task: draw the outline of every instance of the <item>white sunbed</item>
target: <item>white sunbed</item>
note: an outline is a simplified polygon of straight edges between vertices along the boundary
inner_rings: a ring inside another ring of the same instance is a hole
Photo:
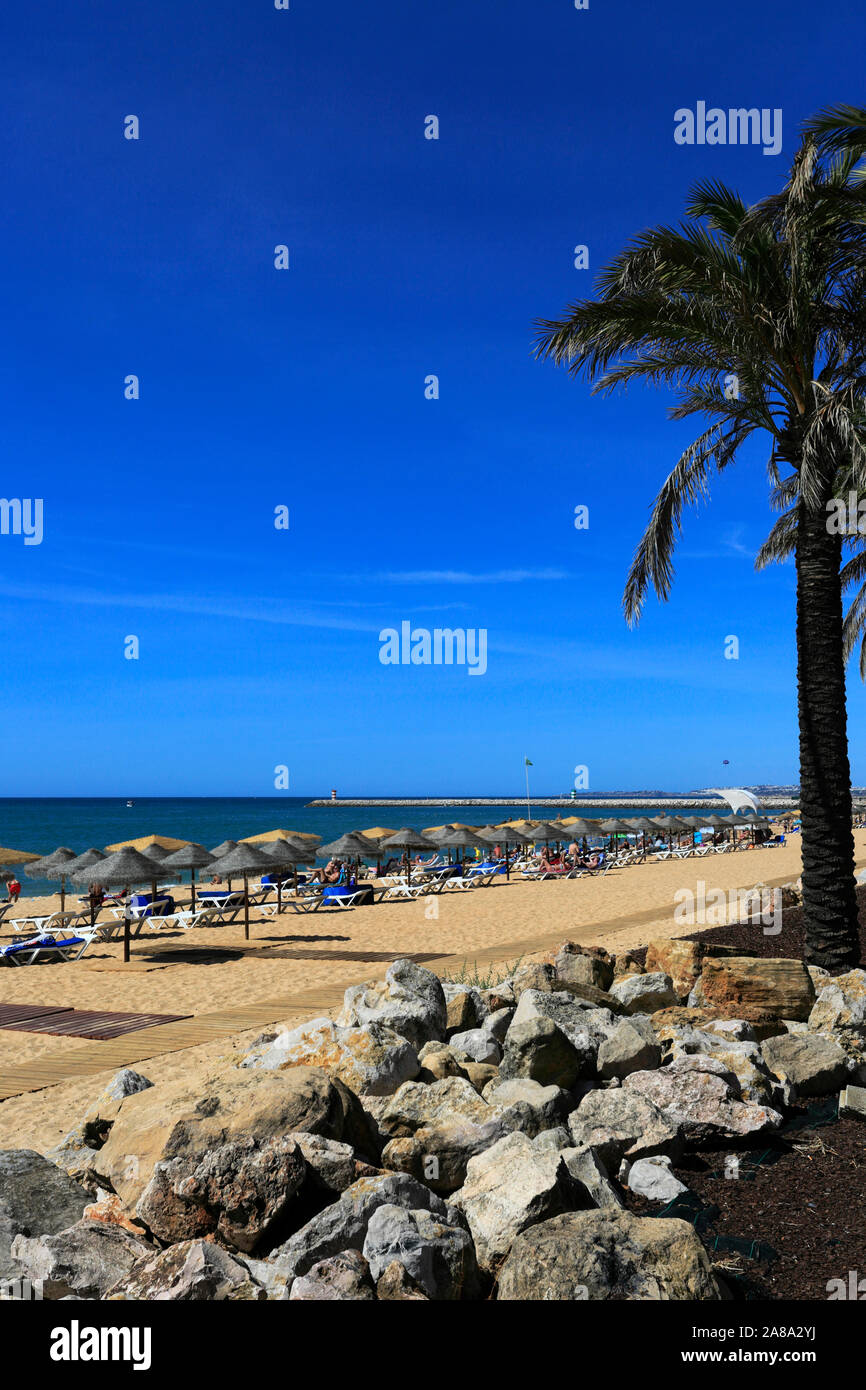
[[[71,937],[56,939],[45,933],[29,941],[15,943],[0,949],[0,964],[19,966],[31,965],[43,960],[72,961],[79,960],[97,937],[97,932],[88,930]]]
[[[40,933],[44,934],[58,930],[64,931],[74,927],[80,923],[90,924],[90,911],[71,911],[71,910],[38,916],[33,916],[9,920],[13,930],[17,935],[28,928]]]

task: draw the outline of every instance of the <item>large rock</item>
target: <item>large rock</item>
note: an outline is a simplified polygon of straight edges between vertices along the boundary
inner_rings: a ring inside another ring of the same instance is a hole
[[[758,1044],[752,1040],[742,1040],[709,1027],[705,1029],[681,1029],[672,1042],[669,1054],[670,1060],[686,1056],[704,1055],[714,1057],[721,1063],[726,1073],[736,1076],[739,1098],[775,1108],[790,1101],[789,1093],[768,1068]],[[736,1020],[735,1028],[739,1031],[750,1026]]]
[[[658,1155],[651,1158],[641,1159],[629,1166],[625,1180],[629,1190],[649,1200],[667,1203],[688,1190],[685,1184],[679,1181],[671,1170],[671,1159]]]
[[[621,1021],[610,1037],[602,1041],[597,1054],[597,1067],[599,1076],[605,1079],[625,1076],[634,1071],[652,1069],[660,1064],[661,1050],[648,1023],[641,1027],[641,1015],[635,1015],[635,1022]]]
[[[664,1153],[675,1159],[682,1153],[682,1144],[675,1125],[670,1122],[660,1108],[646,1097],[620,1089],[594,1091],[585,1096],[576,1110],[569,1118],[568,1125],[574,1144],[580,1148],[593,1148],[608,1172],[616,1173],[623,1158],[633,1161],[639,1158]]]
[[[295,1142],[307,1164],[307,1174],[314,1186],[335,1197],[366,1173],[359,1170],[368,1167],[356,1159],[351,1145],[332,1140],[323,1136],[299,1131],[285,1137]]]
[[[539,1132],[564,1123],[577,1102],[568,1091],[556,1086],[545,1086],[528,1078],[503,1079],[498,1076],[486,1085],[482,1093],[484,1100],[491,1105],[505,1107],[520,1103],[527,1104],[536,1116],[536,1128]]]
[[[292,1282],[289,1301],[375,1301],[376,1293],[367,1261],[359,1251],[347,1250],[317,1263],[304,1275],[299,1276]]]
[[[149,1183],[156,1163],[191,1156],[200,1160],[209,1149],[253,1134],[260,1144],[298,1129],[350,1144],[363,1156],[375,1158],[376,1139],[373,1124],[350,1089],[318,1068],[297,1067],[275,1072],[230,1068],[197,1082],[181,1078],[124,1099],[107,1141],[93,1160],[105,1186],[111,1186],[131,1209]]]
[[[426,1086],[414,1082],[406,1083],[389,1102],[379,1119],[382,1133],[391,1137],[382,1154],[383,1165],[425,1180],[437,1192],[450,1193],[463,1184],[469,1159],[488,1148],[505,1134],[517,1130],[534,1134],[551,1121],[543,1106],[536,1108],[525,1100],[508,1098],[504,1104],[482,1098],[467,1079],[451,1078]]]
[[[791,1034],[766,1040],[762,1046],[763,1056],[772,1073],[793,1085],[799,1097],[821,1096],[838,1090],[846,1080],[848,1070],[847,1053],[832,1039],[821,1036]]]
[[[866,970],[856,969],[845,974],[830,978],[823,985],[808,1018],[810,1030],[826,1032],[833,1030],[863,1030],[866,1025]]]
[[[85,1219],[56,1234],[37,1237],[17,1236],[12,1244],[12,1255],[31,1283],[41,1288],[42,1298],[53,1300],[71,1296],[81,1299],[99,1299],[115,1284],[129,1273],[138,1260],[152,1256],[153,1246],[120,1226]]]
[[[419,1059],[414,1047],[402,1036],[380,1023],[374,1022],[358,1027],[340,1027],[327,1017],[320,1017],[293,1029],[280,1032],[270,1044],[249,1053],[240,1063],[240,1067],[276,1070],[299,1066],[319,1067],[339,1079],[357,1095],[391,1095],[404,1081],[414,1079],[419,1073]]]
[[[737,1078],[714,1056],[697,1055],[678,1058],[660,1070],[635,1073],[624,1079],[623,1088],[627,1094],[638,1095],[654,1104],[687,1143],[697,1144],[744,1137],[755,1137],[776,1130],[782,1122],[782,1115],[770,1107],[740,1100]]]
[[[601,1041],[612,1034],[619,1020],[607,1009],[596,1007],[568,991],[546,992],[528,990],[523,992],[511,1023],[511,1028],[541,1018],[551,1019],[570,1040],[577,1050],[585,1055],[588,1067]]]
[[[465,1052],[474,1062],[498,1064],[502,1054],[501,1046],[494,1036],[482,1027],[463,1032],[452,1034],[450,1040],[451,1047],[457,1050]]]
[[[176,1244],[158,1254],[139,1261],[106,1295],[108,1301],[260,1301],[267,1297],[266,1291],[253,1279],[247,1266],[210,1241],[194,1240]]]
[[[391,1173],[359,1180],[342,1194],[338,1201],[321,1212],[271,1253],[270,1261],[282,1274],[295,1276],[306,1273],[318,1262],[350,1249],[362,1251],[369,1221],[376,1210],[382,1205],[397,1205],[409,1210],[427,1210],[448,1225],[460,1224],[457,1213],[425,1185],[404,1174]]]
[[[93,1101],[76,1126],[64,1136],[60,1143],[48,1150],[46,1157],[63,1169],[77,1182],[95,1192],[100,1183],[93,1166],[94,1153],[102,1147],[124,1099],[151,1087],[153,1083],[143,1075],[130,1068],[124,1068],[117,1072]]]
[[[611,985],[611,993],[624,1007],[629,1014],[653,1014],[659,1010],[678,1004],[678,997],[669,975],[659,972],[648,973],[621,977]]]
[[[448,1032],[467,1030],[481,1025],[488,1012],[487,1006],[476,988],[463,984],[458,984],[443,980],[441,983],[446,1002],[447,1011],[446,1024]]]
[[[479,1265],[488,1271],[507,1253],[518,1233],[554,1214],[590,1204],[588,1193],[570,1172],[561,1152],[536,1146],[526,1135],[515,1133],[504,1137],[484,1153],[469,1161],[465,1185],[452,1199],[465,1216],[474,1241]]]
[[[372,985],[353,986],[346,990],[343,1008],[337,1020],[338,1025],[352,1028],[373,1022],[383,1024],[411,1042],[417,1050],[432,1039],[444,1040],[447,1028],[447,1005],[441,982],[436,975],[404,957],[393,962],[386,972],[385,980]]]
[[[260,1143],[249,1135],[196,1154],[188,1153],[156,1164],[150,1182],[137,1201],[137,1215],[161,1241],[169,1243],[215,1234],[234,1249],[252,1253],[286,1216],[304,1185],[308,1168],[302,1152],[291,1135],[269,1138]]]
[[[609,990],[614,977],[614,965],[607,951],[602,948],[586,948],[574,942],[564,942],[553,956],[552,962],[559,984],[584,986],[588,985],[605,991]]]
[[[701,974],[688,1002],[730,1018],[741,1018],[750,1021],[772,1015],[778,1018],[804,1021],[808,1019],[815,1000],[814,986],[804,962],[794,959],[740,957],[705,960]]]
[[[0,1150],[0,1280],[16,1278],[19,1273],[12,1259],[11,1246],[16,1236],[38,1236],[55,1234],[78,1222],[91,1199],[91,1194],[54,1164],[35,1151],[24,1149]]]
[[[413,1283],[425,1293],[430,1300],[451,1301],[474,1297],[478,1289],[478,1271],[472,1239],[463,1228],[447,1224],[426,1210],[410,1210],[391,1204],[381,1206],[374,1212],[369,1222],[363,1248],[373,1279],[378,1280],[396,1259],[402,1264]]]
[[[553,1085],[569,1090],[581,1077],[594,1075],[595,1053],[588,1035],[584,1047],[577,1046],[551,1018],[538,1016],[523,1022],[513,1021],[507,1033],[500,1068],[500,1076],[504,1079],[524,1077],[537,1081],[543,1086]]]
[[[701,972],[705,951],[702,943],[683,939],[662,938],[649,941],[644,965],[647,972],[662,972],[671,979],[673,989],[679,1000],[687,999]]]
[[[379,1301],[429,1301],[426,1294],[422,1292],[410,1277],[404,1265],[395,1259],[387,1267],[376,1283],[376,1296]]]
[[[534,1226],[517,1237],[498,1277],[498,1297],[500,1301],[545,1300],[561,1301],[611,1299],[664,1301],[679,1300],[718,1300],[721,1296],[701,1241],[690,1224],[677,1219],[637,1217],[625,1211],[605,1210],[563,1214]]]

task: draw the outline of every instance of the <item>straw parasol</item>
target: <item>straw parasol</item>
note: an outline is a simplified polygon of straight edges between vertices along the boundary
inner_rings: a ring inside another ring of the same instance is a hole
[[[244,891],[244,915],[245,939],[249,939],[249,907],[248,874],[255,870],[268,869],[273,867],[273,860],[257,846],[247,843],[241,843],[215,862],[215,867],[222,877],[228,878],[231,874],[239,874],[243,875]]]
[[[110,853],[129,848],[142,853],[155,846],[163,849],[168,853],[175,851],[190,843],[189,841],[160,835],[151,834],[111,845],[105,846],[106,852]]]
[[[29,864],[25,869],[25,873],[32,878],[44,878],[50,880],[59,878],[61,883],[61,911],[65,910],[66,874],[65,866],[75,860],[79,855],[67,847],[58,847],[55,851]]]
[[[501,843],[505,846],[505,857],[506,877],[510,879],[510,865],[508,851],[508,846],[517,844],[524,845],[530,841],[532,837],[508,825],[501,827],[495,827],[489,826],[478,832],[478,839],[492,844]]]
[[[203,868],[214,862],[214,856],[201,845],[192,841],[183,847],[166,856],[161,863],[164,869],[191,870],[191,906],[195,909],[195,874],[197,869]]]
[[[641,833],[641,851],[645,853],[646,845],[646,836],[647,832],[654,832],[657,828],[654,821],[648,817],[644,816],[629,818],[629,822],[633,830]]]
[[[344,834],[330,844],[321,846],[318,850],[316,856],[321,858],[339,856],[347,858],[369,856],[376,857],[379,846],[364,836],[362,832],[352,831]]]
[[[129,884],[152,881],[154,862],[132,847],[126,847],[108,855],[99,861],[99,879],[107,884]],[[124,963],[130,960],[130,911],[127,903],[124,919]],[[72,874],[73,880],[85,883],[92,882],[93,876],[91,866],[77,870]]]
[[[42,857],[38,854],[5,848],[0,848],[0,865],[11,867],[11,866],[36,863]]]
[[[379,826],[357,832],[372,841],[377,841],[385,839],[398,832],[394,830]]]
[[[411,863],[408,853],[409,849],[417,849],[438,850],[438,844],[420,831],[408,827],[404,827],[381,842],[381,848],[394,848],[406,851],[407,867],[407,883],[411,883]]]
[[[473,848],[484,846],[484,842],[480,839],[476,833],[466,828],[445,828],[430,837],[436,841],[441,848],[447,848],[449,852],[453,848]]]
[[[322,837],[314,833],[291,831],[279,828],[271,831],[259,833],[255,835],[243,838],[240,843],[260,846],[278,839],[299,841],[310,844],[320,844]]]
[[[266,854],[275,868],[292,866],[294,873],[294,891],[298,888],[297,866],[303,863],[312,862],[316,856],[315,850],[296,841],[288,839],[278,839],[258,846]],[[277,914],[281,914],[282,900],[282,875],[277,876]]]

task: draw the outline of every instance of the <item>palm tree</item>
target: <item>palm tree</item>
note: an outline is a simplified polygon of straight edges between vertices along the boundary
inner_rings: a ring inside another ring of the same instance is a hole
[[[606,395],[636,379],[667,387],[677,395],[671,418],[702,416],[710,424],[689,446],[662,485],[627,578],[623,602],[627,621],[636,625],[650,586],[662,602],[669,597],[674,575],[673,557],[686,507],[708,497],[710,478],[736,461],[747,438],[763,431],[770,436],[769,474],[774,506],[789,506],[775,539],[786,528],[796,557],[798,686],[806,959],[830,969],[848,968],[860,959],[854,868],[842,631],[841,538],[827,531],[827,507],[838,473],[847,468],[866,481],[863,423],[857,402],[862,395],[866,190],[856,181],[854,153],[824,154],[811,136],[799,147],[783,192],[749,209],[732,190],[713,180],[695,186],[679,228],[657,227],[639,235],[599,276],[596,298],[578,302],[559,320],[539,322],[536,354],[594,382],[594,390]]]

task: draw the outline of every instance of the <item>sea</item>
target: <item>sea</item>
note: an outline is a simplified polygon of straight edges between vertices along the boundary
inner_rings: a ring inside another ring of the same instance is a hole
[[[0,799],[0,846],[44,855],[63,845],[79,853],[93,847],[103,850],[109,844],[153,834],[194,841],[210,849],[228,839],[239,839],[277,829],[314,833],[322,837],[324,845],[351,830],[365,830],[377,825],[398,829],[407,826],[417,829],[454,822],[480,826],[523,817],[527,809],[511,802],[500,804],[435,803],[422,806],[309,806],[309,798],[283,796],[262,798],[134,798],[130,807],[123,798],[38,798]],[[664,808],[593,807],[582,802],[577,806],[548,807],[530,804],[533,819],[579,814],[593,819],[663,814]],[[22,896],[35,896],[57,891],[57,882],[29,878],[22,869],[16,871],[22,885]]]

